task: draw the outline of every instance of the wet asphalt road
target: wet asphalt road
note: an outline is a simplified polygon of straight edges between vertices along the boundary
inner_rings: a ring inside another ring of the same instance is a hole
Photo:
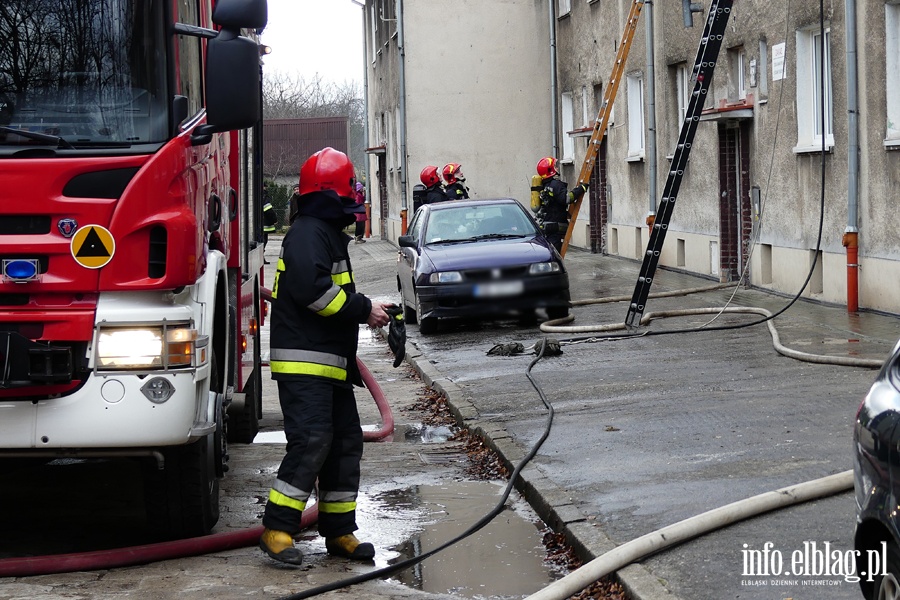
[[[850,468],[850,428],[857,407],[874,376],[874,370],[803,363],[776,354],[767,330],[760,326],[727,332],[648,337],[624,341],[565,344],[563,356],[540,360],[532,372],[557,412],[549,438],[523,476],[525,495],[543,518],[565,531],[587,559],[645,533],[729,502]],[[845,550],[851,549],[855,505],[849,492],[733,525],[630,566],[618,573],[635,598],[697,600],[733,598],[843,599],[860,597],[855,585],[834,577],[800,577],[795,582],[742,576],[742,545],[758,549],[768,540],[787,555],[811,541]],[[524,374],[534,355],[489,358],[485,352],[496,343],[521,342],[526,348],[544,335],[538,327],[506,322],[454,323],[425,338],[410,324],[409,361],[429,384],[447,393],[461,422],[481,433],[514,465],[538,439],[546,423],[546,409]],[[302,570],[279,568],[252,547],[139,567],[0,580],[0,599],[274,598],[370,569],[326,558],[320,541],[313,534],[300,540],[310,559]],[[5,487],[0,499],[0,554],[28,544],[61,552],[76,550],[85,531],[106,528],[110,546],[122,539],[141,539],[140,519],[133,520],[133,531],[117,529],[136,513],[124,485],[140,485],[123,475],[112,484],[105,476],[91,492],[70,496],[63,477],[59,491],[37,499],[29,486]],[[777,321],[782,344],[808,352],[882,359],[900,334],[900,320],[894,316],[863,314],[851,317],[841,310],[802,301]],[[223,482],[224,512],[216,532],[258,526],[263,500],[282,454],[279,443],[231,447],[232,470]],[[420,445],[367,443],[362,483],[372,495],[460,477],[458,464],[422,460]],[[631,294],[639,264],[572,250],[567,257],[574,300]],[[350,248],[359,289],[376,300],[398,301],[394,275],[395,247],[388,242],[373,240]],[[361,356],[390,396],[398,424],[415,422],[419,417],[404,408],[422,391],[423,381],[390,366],[392,357],[376,338],[362,344]],[[415,513],[386,523],[374,501],[363,528],[378,532],[378,567],[397,556],[389,547],[407,540],[419,524]],[[439,598],[395,583],[375,581],[327,597]],[[575,325],[622,323],[627,309],[623,302],[574,307]],[[650,301],[647,310],[721,305],[729,300],[731,289]],[[713,282],[660,270],[652,291],[692,288]],[[788,300],[753,290],[739,290],[732,303],[777,310]],[[273,384],[266,376],[263,432],[279,430],[280,416]],[[688,327],[706,322],[710,317],[660,321],[654,328]],[[378,422],[373,402],[360,401],[363,423]],[[724,314],[716,323],[746,323],[746,317]],[[269,242],[268,257],[277,256],[277,243]],[[553,333],[562,340],[587,334]],[[71,474],[74,481],[91,473]]]
[[[543,507],[545,520],[560,524],[590,557],[665,526],[734,501],[851,469],[851,427],[857,408],[875,376],[875,369],[803,362],[777,354],[765,325],[727,331],[644,337],[626,340],[568,344],[564,340],[592,334],[563,332],[548,334],[564,342],[564,355],[539,361],[532,373],[557,412],[551,433],[524,477],[532,505]],[[851,551],[855,505],[851,491],[739,523],[660,553],[620,572],[623,582],[641,599],[721,600],[725,598],[845,599],[861,597],[857,585],[838,576],[758,577],[744,572],[743,549],[761,549],[767,541],[786,557],[813,544]],[[520,342],[527,348],[544,335],[539,329],[513,322],[447,323],[436,335],[420,336],[415,326],[409,326],[415,365],[437,386],[445,385],[469,427],[482,429],[513,464],[541,437],[547,411],[524,374],[534,355],[494,357],[485,354],[496,343]],[[900,336],[900,320],[896,315],[847,314],[845,309],[801,300],[774,321],[782,344],[804,353],[883,360]],[[567,257],[573,301],[632,294],[640,264],[572,249]],[[702,307],[747,306],[779,311],[790,299],[741,287],[648,301],[647,312]],[[386,242],[367,245],[353,260],[358,273],[374,272],[370,285],[398,299]],[[575,306],[573,327],[624,323],[626,302]],[[651,291],[658,292],[708,286],[717,282],[661,269]],[[642,331],[698,327],[712,316],[659,320]],[[714,325],[747,323],[757,316],[725,314]]]
[[[360,355],[390,406],[396,430],[385,441],[365,443],[359,514],[360,538],[376,544],[375,563],[355,563],[327,557],[322,540],[310,528],[296,542],[306,556],[300,569],[284,567],[265,557],[255,545],[133,566],[0,578],[0,600],[193,600],[283,597],[380,568],[440,543],[462,531],[496,504],[501,483],[474,485],[465,472],[466,456],[458,443],[447,439],[446,428],[422,426],[430,414],[415,405],[430,394],[420,376],[406,363],[394,369],[392,355],[379,333],[360,328]],[[62,461],[46,466],[0,463],[0,559],[125,548],[155,541],[144,523],[140,473],[133,463],[125,461]],[[515,491],[502,517],[465,542],[403,573],[332,592],[321,596],[383,600],[470,598],[477,591],[466,587],[474,582],[486,598],[500,590],[519,589],[518,597],[537,590],[557,576],[543,566],[542,523]],[[230,470],[221,482],[221,518],[212,533],[239,533],[260,527],[264,502],[284,452],[282,422],[276,386],[264,368],[264,414],[256,444],[229,446]],[[382,425],[382,415],[368,390],[355,390],[364,430],[378,430]],[[519,567],[535,564],[528,575],[516,577],[523,587],[490,584],[510,563]],[[509,545],[495,569],[481,555],[493,553],[498,539]],[[279,239],[268,247],[267,282],[271,282]],[[376,297],[390,294],[362,276],[361,289]],[[518,524],[513,538],[495,529],[513,521]],[[268,353],[268,327],[261,329],[264,356]],[[392,258],[392,246],[380,244],[382,258]],[[369,256],[353,245],[354,255]]]

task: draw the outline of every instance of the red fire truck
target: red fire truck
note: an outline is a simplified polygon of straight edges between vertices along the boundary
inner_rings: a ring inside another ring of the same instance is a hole
[[[0,371],[0,459],[134,459],[142,466],[148,522],[163,536],[172,538],[209,533],[219,516],[219,479],[227,469],[227,442],[252,442],[261,412],[260,327],[263,250],[261,214],[261,66],[256,35],[267,22],[266,0],[4,0],[0,5]]]

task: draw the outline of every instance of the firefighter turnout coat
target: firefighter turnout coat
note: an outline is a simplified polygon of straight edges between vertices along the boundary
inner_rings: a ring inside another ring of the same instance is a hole
[[[349,237],[328,221],[302,214],[294,221],[283,242],[272,292],[273,302],[270,363],[273,379],[279,380],[292,379],[302,375],[321,377],[338,384],[361,384],[355,361],[358,341],[358,325],[366,322],[372,307],[370,299],[356,292],[348,252]]]
[[[296,534],[300,529],[300,517],[318,479],[319,533],[328,539],[357,530],[355,514],[360,475],[360,461],[363,450],[363,436],[352,388],[354,383],[362,384],[356,360],[359,326],[367,321],[372,305],[370,300],[356,291],[348,250],[350,238],[341,229],[341,224],[306,214],[301,210],[284,239],[272,290],[273,306],[271,323],[270,364],[273,379],[277,380],[287,439],[287,451],[269,495],[263,520],[264,527]]]

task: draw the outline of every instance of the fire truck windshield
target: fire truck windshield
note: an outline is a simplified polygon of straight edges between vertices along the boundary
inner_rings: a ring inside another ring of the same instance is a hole
[[[166,41],[162,0],[2,0],[0,6],[0,88],[0,146],[46,145],[56,139],[60,148],[120,147],[166,141],[168,135],[168,105],[166,89]]]

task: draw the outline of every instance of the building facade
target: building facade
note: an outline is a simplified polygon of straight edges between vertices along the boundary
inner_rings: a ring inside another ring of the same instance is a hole
[[[736,281],[785,294],[860,308],[900,313],[900,218],[892,209],[900,182],[900,2],[893,0],[848,0],[826,3],[823,15],[816,0],[775,3],[768,0],[740,0],[734,3],[659,264],[721,281]],[[411,190],[423,165],[461,162],[475,197],[510,196],[528,203],[528,181],[540,156],[557,154],[565,181],[576,182],[633,0],[540,0],[517,2],[367,0],[369,139],[387,207],[386,237],[394,239],[402,227],[400,207],[411,206]],[[635,260],[643,257],[694,84],[690,77],[711,1],[704,0],[690,27],[682,2],[644,3],[611,114],[609,129],[592,171],[591,186],[573,230],[571,245]]]
[[[413,186],[420,183],[419,174],[426,165],[441,167],[450,162],[460,163],[472,198],[511,197],[527,202],[530,191],[530,177],[539,158],[552,153],[551,120],[549,20],[546,0],[502,0],[488,3],[481,0],[366,0],[367,113],[369,149],[370,196],[375,215],[373,230],[392,240],[401,234],[407,207],[411,217]]]

